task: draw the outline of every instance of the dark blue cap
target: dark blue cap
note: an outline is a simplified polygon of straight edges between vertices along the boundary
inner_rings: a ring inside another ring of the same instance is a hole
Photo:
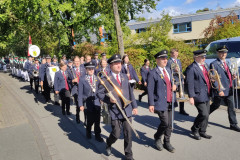
[[[85,68],[95,68],[95,62],[94,61],[90,61],[90,62],[84,64]]]
[[[228,52],[228,47],[225,45],[221,46],[216,49],[218,52]]]
[[[193,52],[195,57],[202,56],[206,56],[207,50],[197,50]]]
[[[116,62],[121,62],[122,61],[121,58],[120,54],[116,54],[114,55],[110,58],[108,59],[107,63],[110,64]]]
[[[157,58],[163,57],[167,58],[168,56],[168,51],[167,50],[163,50],[159,52],[154,56],[157,60]]]

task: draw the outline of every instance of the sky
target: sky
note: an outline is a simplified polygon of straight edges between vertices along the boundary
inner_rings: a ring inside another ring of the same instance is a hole
[[[163,12],[162,11],[168,12],[170,16],[177,16],[183,14],[187,14],[196,13],[197,10],[200,9],[208,8],[214,10],[215,10],[219,7],[224,8],[229,8],[237,6],[240,6],[240,0],[162,0],[159,2],[157,2],[156,10],[152,10],[150,14],[146,12],[142,14],[137,15],[137,17],[145,17],[146,19],[150,19],[150,18],[154,19],[162,17],[159,15]]]

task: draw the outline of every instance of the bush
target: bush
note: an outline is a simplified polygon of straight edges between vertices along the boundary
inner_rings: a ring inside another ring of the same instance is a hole
[[[93,56],[96,50],[95,51],[95,46],[92,44],[88,42],[83,42],[83,43],[76,45],[75,49],[74,49],[73,53],[74,57],[75,55],[82,56],[88,55]]]

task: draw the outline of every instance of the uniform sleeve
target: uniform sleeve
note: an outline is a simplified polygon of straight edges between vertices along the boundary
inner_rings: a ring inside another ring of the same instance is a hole
[[[189,98],[191,98],[195,97],[194,84],[194,72],[193,68],[188,68],[186,72],[186,77],[187,77],[186,81],[188,88],[187,86],[188,90],[188,94]]]
[[[140,71],[142,78],[142,79],[145,84],[146,80],[146,76],[143,70],[143,68],[141,68]]]
[[[154,100],[154,93],[155,83],[153,73],[153,71],[150,71],[148,75],[148,83],[147,81],[148,85],[147,87],[148,93],[148,102],[149,106],[154,106],[155,105]]]
[[[78,105],[79,107],[83,106],[83,84],[82,80],[80,80],[78,86]]]
[[[58,73],[56,73],[54,79],[54,89],[55,91],[59,91],[58,78],[58,76],[59,78]]]
[[[133,109],[137,108],[138,107],[135,97],[133,93],[133,90],[132,90],[129,82],[128,84],[130,95],[130,100],[132,101],[131,104]]]
[[[104,86],[100,83],[99,82],[99,87],[97,95],[98,98],[105,103],[110,104],[110,98],[106,95],[107,93],[107,91]]]
[[[135,70],[132,65],[131,65],[133,72],[134,79],[138,82],[139,82],[139,79],[137,74]]]

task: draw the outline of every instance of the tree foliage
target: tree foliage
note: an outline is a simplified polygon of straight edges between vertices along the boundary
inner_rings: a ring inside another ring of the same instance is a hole
[[[233,37],[240,36],[240,23],[238,17],[235,13],[232,13],[225,17],[217,16],[213,19],[211,21],[209,25],[203,32],[205,39],[205,43],[208,43],[216,40]]]
[[[209,8],[203,8],[205,9],[200,9],[195,12],[197,13],[203,12],[210,11]]]
[[[72,30],[75,34],[75,41],[80,44],[84,36],[87,42],[91,42],[89,33],[93,33],[99,36],[99,27],[103,25],[107,32],[111,33],[113,39],[113,43],[116,43],[116,36],[114,24],[113,9],[112,10],[111,0],[10,0],[0,0],[0,29],[1,33],[0,42],[0,51],[5,54],[13,52],[22,55],[27,55],[28,37],[30,33],[33,43],[37,45],[41,48],[41,53],[46,54],[57,54],[60,56],[64,54],[70,55],[73,50],[73,41]],[[119,13],[122,27],[125,28],[127,22],[137,14],[144,11],[148,11],[155,8],[157,0],[126,0],[124,1],[118,1]],[[98,36],[98,41],[101,39]]]

